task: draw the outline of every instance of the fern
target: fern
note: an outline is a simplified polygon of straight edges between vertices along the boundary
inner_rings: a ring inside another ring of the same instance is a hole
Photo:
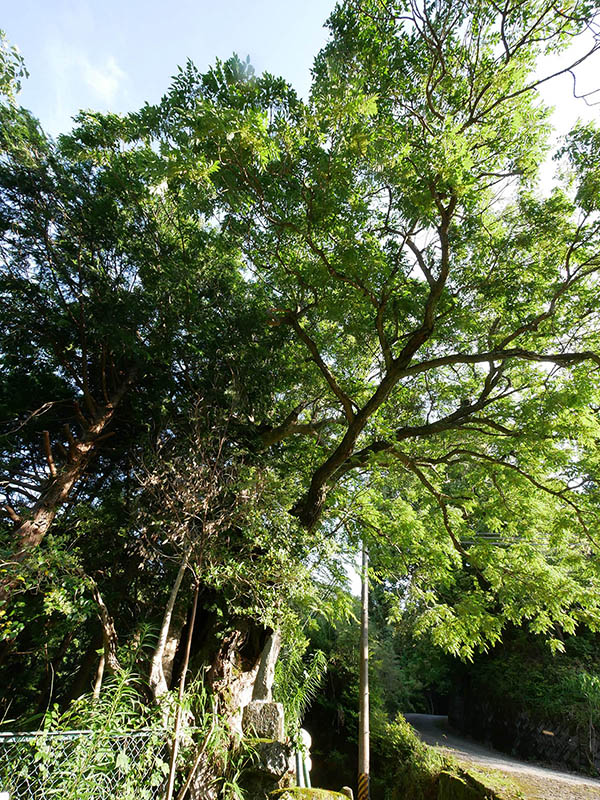
[[[327,668],[327,660],[323,652],[317,649],[306,661],[297,649],[283,654],[276,665],[274,688],[274,698],[283,704],[285,712],[286,726],[286,731],[292,740],[297,741],[301,723],[304,716],[318,692]]]

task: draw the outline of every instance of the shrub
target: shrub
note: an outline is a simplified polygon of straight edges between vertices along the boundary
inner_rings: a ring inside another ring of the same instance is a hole
[[[394,721],[385,725],[375,738],[373,744],[374,755],[379,763],[377,772],[384,777],[383,794],[386,800],[435,800],[437,796],[437,785],[440,772],[446,765],[444,758],[423,742],[403,716],[399,713]]]

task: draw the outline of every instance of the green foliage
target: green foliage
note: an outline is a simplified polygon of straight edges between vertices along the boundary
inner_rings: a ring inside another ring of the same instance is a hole
[[[386,787],[385,797],[391,800],[434,800],[437,796],[437,782],[441,771],[446,765],[444,758],[431,748],[425,745],[403,716],[399,714],[393,721],[387,724],[374,741],[374,748],[382,777],[381,783]]]
[[[24,60],[17,47],[8,43],[4,31],[0,30],[0,96],[2,96],[7,100],[9,104],[14,105],[15,98],[21,88],[21,82],[23,78],[27,78],[28,74]]]
[[[11,570],[11,574],[16,575],[18,582],[18,593],[9,607],[0,608],[0,637],[8,639],[15,639],[31,621],[51,621],[54,634],[63,633],[70,628],[77,627],[96,612],[90,594],[90,581],[82,575],[80,561],[76,553],[61,546],[61,542],[50,536],[47,549],[44,553],[37,553],[25,564],[21,564]],[[23,596],[27,592],[35,593],[35,601],[28,604]],[[0,574],[6,575],[9,567],[1,567]],[[7,560],[9,553],[5,551]]]
[[[174,694],[165,699],[161,707],[147,704],[147,686],[129,666],[137,661],[145,645],[143,633],[136,641],[120,651],[120,660],[127,666],[105,681],[97,698],[87,693],[77,699],[62,713],[56,705],[45,714],[42,728],[19,745],[12,758],[4,760],[0,776],[3,788],[16,790],[25,780],[31,790],[45,797],[59,797],[71,800],[115,796],[129,800],[162,796],[168,775],[172,716],[177,701]],[[220,800],[241,800],[240,778],[255,756],[252,747],[233,736],[227,719],[218,715],[215,704],[200,678],[188,684],[182,703],[184,717],[194,723],[183,727],[178,764],[177,786],[181,787],[198,755],[195,777],[208,790],[211,785],[218,788]],[[167,708],[171,710],[167,720],[164,714]]]
[[[370,663],[375,701],[380,702],[389,720],[395,718],[398,712],[437,713],[437,699],[445,697],[451,688],[453,659],[444,651],[448,649],[436,645],[431,635],[418,635],[420,615],[413,612],[406,606],[403,614],[390,619],[391,610],[396,611],[392,587],[384,585],[375,586],[371,592],[370,628],[371,650]]]
[[[191,773],[193,785],[200,786],[207,792],[211,790],[217,791],[219,800],[243,800],[242,782],[245,771],[256,761],[256,752],[251,741],[239,737],[238,732],[231,729],[230,719],[217,711],[217,699],[207,691],[204,676],[200,675],[188,683],[182,701],[183,718],[193,723],[182,728],[176,780],[176,792],[180,791]],[[168,707],[171,713],[169,719],[171,723],[178,700],[172,692],[167,698],[163,698],[162,715]],[[169,738],[173,731],[167,730],[163,734]]]
[[[288,789],[276,790],[269,795],[274,799],[279,798],[282,800],[342,800],[347,796],[337,792],[315,788],[292,787]]]
[[[523,711],[549,724],[552,719],[565,721],[569,720],[574,724],[599,724],[598,685],[600,678],[600,665],[597,654],[597,637],[588,631],[582,629],[577,636],[565,637],[563,652],[555,655],[536,637],[527,634],[523,631],[514,631],[503,645],[497,647],[488,655],[477,659],[472,668],[467,669],[476,695],[484,694],[503,707],[508,703],[518,710]]]
[[[43,730],[31,742],[33,763],[17,764],[14,772],[3,776],[3,787],[10,789],[12,782],[22,780],[21,768],[29,771],[28,780],[46,797],[59,797],[71,800],[99,797],[99,793],[109,793],[126,799],[154,797],[157,786],[163,783],[168,767],[168,757],[165,733],[158,723],[157,715],[147,711],[142,704],[136,677],[132,672],[122,672],[109,679],[97,699],[88,696],[81,698],[62,715],[56,707],[46,714]]]
[[[327,660],[323,652],[319,650],[313,651],[307,659],[297,650],[286,649],[281,655],[276,665],[275,680],[273,689],[274,699],[283,704],[285,713],[286,733],[294,742],[299,743],[299,731],[304,715],[317,695],[327,669]]]
[[[303,475],[296,474],[294,514],[307,529],[343,521],[352,538],[366,532],[386,550],[389,574],[410,576],[424,631],[465,659],[497,642],[506,624],[525,624],[551,638],[554,624],[571,631],[581,621],[599,620],[597,573],[587,556],[595,551],[594,480],[581,455],[599,435],[597,415],[588,413],[596,391],[586,365],[597,364],[597,278],[598,216],[592,204],[595,140],[592,128],[571,141],[573,171],[588,188],[576,194],[556,190],[548,199],[535,195],[535,176],[548,147],[547,112],[537,98],[536,60],[546,52],[560,52],[585,29],[590,6],[573,3],[568,19],[549,3],[529,2],[503,12],[483,1],[423,8],[348,2],[340,4],[329,19],[331,39],[316,60],[311,101],[304,109],[282,87],[262,105],[262,121],[255,115],[271,84],[269,76],[252,77],[241,88],[234,63],[208,84],[186,73],[178,83],[177,103],[165,100],[168,128],[159,137],[177,139],[181,157],[193,170],[198,149],[219,152],[221,167],[209,177],[229,230],[237,232],[253,277],[271,290],[273,328],[289,330],[305,359],[303,426],[322,423]],[[225,105],[215,123],[215,93],[217,85]],[[189,128],[197,135],[187,141],[180,131]]]
[[[344,1],[329,18],[330,39],[315,61],[311,99],[304,104],[284,80],[260,74],[236,56],[202,75],[188,62],[160,103],[128,115],[81,113],[74,132],[53,142],[13,100],[25,68],[17,53],[1,39],[0,230],[4,266],[0,278],[0,399],[3,526],[1,582],[11,590],[0,621],[7,639],[0,669],[20,711],[45,708],[57,677],[62,701],[90,684],[100,633],[86,588],[90,577],[100,588],[120,635],[127,640],[143,618],[158,626],[184,553],[190,554],[180,599],[183,608],[192,576],[202,581],[202,623],[196,632],[195,667],[212,675],[233,630],[278,625],[291,637],[305,621],[316,646],[328,655],[332,710],[354,723],[356,691],[353,627],[332,630],[315,617],[323,594],[317,575],[325,571],[341,586],[340,569],[330,568],[340,547],[367,540],[383,595],[373,646],[375,720],[383,731],[385,714],[424,700],[427,684],[445,675],[443,661],[417,679],[424,652],[402,657],[403,631],[393,638],[388,617],[402,625],[405,613],[425,640],[467,661],[495,646],[510,626],[525,626],[560,652],[562,632],[600,628],[600,573],[598,569],[598,365],[599,133],[593,126],[577,126],[563,146],[563,183],[546,198],[537,193],[536,175],[549,147],[548,112],[536,94],[540,56],[559,53],[591,24],[592,2],[531,0],[502,8],[483,0],[417,4]],[[32,548],[19,530],[40,511],[47,519]],[[302,704],[291,690],[294,655],[280,684],[294,715]],[[349,602],[334,587],[330,608]],[[589,681],[578,688],[584,700],[597,690]],[[318,664],[300,693],[314,691]]]

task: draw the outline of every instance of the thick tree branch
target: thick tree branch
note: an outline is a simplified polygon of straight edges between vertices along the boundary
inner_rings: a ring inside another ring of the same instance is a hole
[[[4,504],[2,507],[10,518],[15,524],[20,524],[22,521],[22,519],[12,507],[8,504]]]
[[[57,471],[51,448],[49,431],[44,429],[43,434],[44,451],[50,472],[51,477],[56,477]]]
[[[50,478],[30,512],[14,530],[15,543],[11,559],[16,563],[24,561],[30,551],[41,543],[49,529],[57,513],[70,496],[75,485],[83,476],[97,445],[113,418],[115,411],[137,374],[137,368],[133,367],[124,377],[118,389],[110,398],[110,402],[103,407],[94,421],[88,427],[81,438],[76,440],[68,429],[70,442],[69,460],[63,468]],[[15,583],[14,576],[4,576],[0,582],[0,603],[6,601]]]
[[[430,287],[434,288],[436,281],[425,261],[422,252],[410,238],[406,238],[406,243],[409,247],[415,256],[418,264]]]
[[[94,582],[92,586],[92,595],[98,607],[98,612],[102,627],[103,639],[103,646],[105,663],[111,673],[118,672],[121,668],[118,658],[118,639],[113,619],[108,610],[96,583]]]
[[[450,267],[450,257],[449,228],[456,205],[457,199],[452,195],[445,207],[441,198],[432,186],[431,191],[440,215],[440,223],[438,230],[441,250],[440,271],[438,276],[430,290],[423,313],[423,322],[419,328],[410,335],[406,344],[366,404],[350,417],[346,414],[348,425],[345,435],[325,462],[315,471],[308,492],[291,508],[291,513],[299,519],[304,526],[310,529],[316,524],[326,497],[328,485],[332,477],[351,455],[358,438],[370,419],[387,399],[416,352],[429,338],[434,330],[435,312],[447,280]]]
[[[348,458],[335,474],[336,481],[349,471],[363,467],[376,455],[392,451],[400,441],[416,438],[424,438],[455,429],[464,427],[472,419],[480,422],[482,418],[472,416],[487,406],[506,396],[506,392],[496,396],[491,394],[501,378],[502,368],[498,368],[490,372],[478,399],[472,403],[462,405],[452,413],[436,421],[419,426],[407,426],[397,429],[392,440],[379,440],[358,451]]]
[[[450,267],[450,253],[449,228],[456,205],[457,198],[453,195],[445,207],[433,186],[431,192],[439,212],[441,221],[438,230],[441,252],[439,276],[430,284],[430,291],[426,302],[421,326],[411,334],[407,342],[399,355],[394,362],[394,369],[396,381],[400,378],[401,371],[407,367],[414,355],[429,338],[433,332],[435,320],[435,313],[448,278]]]
[[[290,324],[300,339],[306,346],[316,364],[325,378],[330,388],[341,404],[346,418],[348,422],[352,422],[354,418],[353,402],[350,398],[341,388],[333,375],[325,363],[314,341],[300,324],[295,314],[290,313],[285,316],[283,321]]]
[[[517,359],[538,362],[550,362],[562,367],[569,366],[587,361],[592,361],[600,366],[600,355],[592,351],[585,351],[578,353],[556,353],[542,354],[519,348],[493,350],[481,353],[469,354],[458,353],[433,359],[415,364],[402,371],[401,377],[415,375],[445,366],[451,365],[487,363]]]
[[[299,435],[306,436],[314,436],[319,434],[323,429],[329,425],[335,424],[339,425],[344,424],[344,418],[327,417],[316,422],[298,423],[292,422],[288,424],[283,424],[271,430],[261,433],[261,438],[263,446],[267,448],[291,436]]]

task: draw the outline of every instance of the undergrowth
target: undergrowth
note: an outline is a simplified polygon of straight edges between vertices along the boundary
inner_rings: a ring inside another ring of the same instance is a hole
[[[437,800],[437,785],[440,772],[449,766],[448,760],[436,751],[425,744],[402,715],[398,714],[394,721],[386,724],[380,731],[376,732],[373,744],[379,762],[379,771],[383,778],[373,778],[374,786],[388,800]]]

